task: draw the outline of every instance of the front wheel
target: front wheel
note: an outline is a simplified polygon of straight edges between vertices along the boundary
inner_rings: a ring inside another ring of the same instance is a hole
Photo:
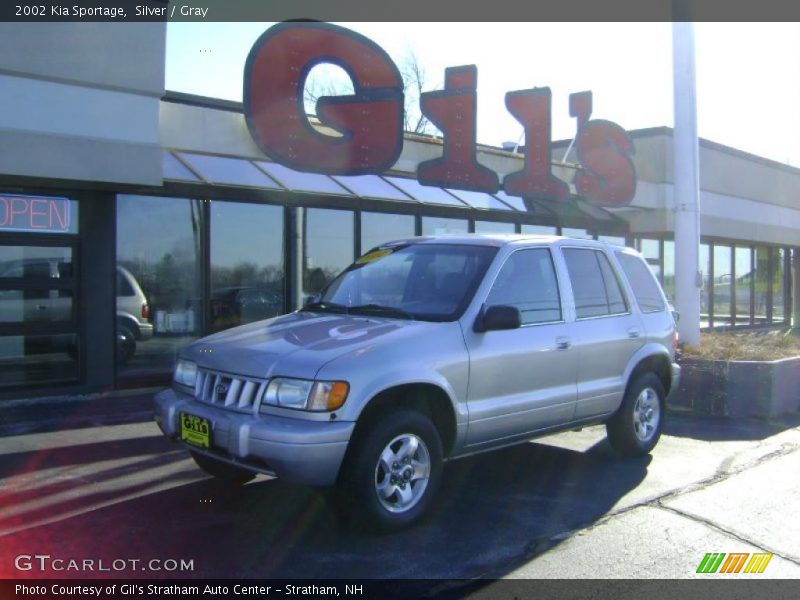
[[[619,453],[625,456],[642,456],[648,454],[657,444],[663,428],[665,405],[665,395],[663,386],[659,377],[652,373],[645,373],[632,381],[627,390],[620,409],[607,424],[607,433],[610,444]]]
[[[241,486],[255,478],[255,474],[251,472],[228,464],[195,452],[191,452],[191,456],[199,468],[208,474],[221,481],[234,486]]]
[[[424,414],[410,410],[391,411],[372,425],[357,442],[344,466],[343,477],[343,491],[356,501],[356,505],[350,502],[341,507],[349,521],[364,518],[363,524],[374,529],[389,531],[406,527],[420,518],[428,510],[440,482],[442,467],[442,446],[438,430]]]

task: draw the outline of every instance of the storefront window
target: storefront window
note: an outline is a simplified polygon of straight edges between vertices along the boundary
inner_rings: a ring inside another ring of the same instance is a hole
[[[385,242],[412,237],[415,235],[415,218],[411,215],[404,215],[383,213],[363,212],[361,216],[361,249],[363,253]]]
[[[434,217],[423,217],[422,222],[422,235],[432,235],[455,234],[468,233],[468,223],[466,220]]]
[[[700,244],[698,256],[699,258],[699,267],[702,278],[702,288],[700,296],[700,327],[705,328],[710,327],[710,296],[712,288],[711,281],[710,254],[710,244]]]
[[[247,323],[276,316],[284,312],[284,223],[282,207],[247,203],[213,201],[211,208],[211,222],[210,255],[211,259],[210,328],[212,332]]]
[[[77,333],[75,250],[70,246],[55,246],[38,245],[37,238],[32,238],[33,245],[0,245],[0,387],[73,381],[78,379],[79,339]]]
[[[305,210],[303,277],[303,297],[319,293],[338,273],[354,261],[354,217],[352,211],[309,208]]]
[[[580,239],[592,239],[593,236],[585,229],[571,228],[566,228],[562,228],[561,236],[568,237]]]
[[[773,299],[773,323],[780,323],[784,321],[785,315],[784,305],[785,279],[785,260],[786,252],[784,248],[773,248],[772,275]]]
[[[201,238],[203,229],[201,200],[127,195],[119,195],[117,202],[117,257],[118,265],[117,296],[117,374],[124,376],[137,376],[171,371],[180,348],[202,334]]]
[[[475,233],[481,233],[485,234],[496,233],[504,233],[511,234],[515,233],[515,223],[484,221],[475,221]]]
[[[769,277],[769,248],[765,247],[756,247],[754,251],[755,277],[754,303],[755,317],[755,324],[763,324],[768,323],[768,315]]]
[[[626,241],[624,236],[599,235],[597,240],[621,246],[626,246]]]
[[[663,244],[663,287],[666,294],[670,301],[674,303],[675,293],[675,242],[667,239]]]
[[[537,225],[525,224],[521,224],[521,233],[526,234],[549,235],[557,235],[557,228],[552,226]]]
[[[735,283],[736,287],[735,291],[736,303],[736,325],[746,325],[750,324],[751,302],[752,294],[751,287],[752,283],[751,260],[751,248],[735,247]]]
[[[733,277],[731,255],[732,251],[731,247],[727,246],[714,245],[714,276],[713,285],[714,319],[714,326],[727,326],[732,325],[731,314],[732,290],[732,283]]]
[[[77,380],[79,371],[78,366],[78,336],[74,334],[53,334],[55,335],[0,336],[0,388],[47,383],[64,383]],[[0,297],[0,303],[6,301]]]

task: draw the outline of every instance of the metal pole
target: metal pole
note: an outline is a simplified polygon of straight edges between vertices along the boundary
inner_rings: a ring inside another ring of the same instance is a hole
[[[673,142],[674,158],[674,199],[675,272],[676,308],[680,315],[678,326],[681,341],[688,345],[697,345],[700,340],[700,289],[702,277],[699,271],[699,149],[697,132],[694,45],[693,25],[687,22],[675,22],[673,26],[674,128]]]

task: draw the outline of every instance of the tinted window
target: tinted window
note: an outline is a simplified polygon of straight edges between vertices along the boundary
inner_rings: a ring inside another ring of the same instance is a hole
[[[624,253],[617,253],[618,260],[630,284],[637,301],[642,312],[655,312],[663,310],[665,306],[663,299],[657,284],[648,266],[640,259],[636,256]]]
[[[303,296],[318,294],[341,271],[354,260],[354,216],[351,211],[310,208],[305,211],[305,254],[303,264]]]
[[[513,306],[519,309],[522,319],[522,324],[549,322],[561,320],[561,308],[557,282],[549,249],[530,249],[515,252],[506,261],[500,271],[487,298],[487,306],[498,305]]]
[[[626,312],[628,308],[621,288],[620,283],[605,254],[596,251],[596,257],[599,263],[611,314],[616,314]]]
[[[361,312],[383,314],[387,316],[402,316],[434,321],[445,321],[457,318],[476,288],[496,252],[495,247],[434,244],[412,244],[403,246],[383,247],[364,255],[335,279],[322,295],[320,310],[328,309],[341,312],[345,307],[350,314],[357,314]]]
[[[202,233],[205,229],[201,201],[177,198],[121,195],[117,197],[117,260],[132,278],[131,285],[135,282],[149,301],[150,321],[141,316],[141,306],[120,296],[117,301],[117,310],[135,315],[141,323],[150,322],[153,338],[137,340],[134,354],[117,357],[117,372],[119,376],[137,378],[147,374],[171,372],[179,349],[201,334],[202,298],[201,271]],[[118,334],[137,333],[122,321],[118,325]]]
[[[361,251],[365,252],[385,242],[413,237],[415,233],[415,218],[411,215],[406,215],[382,213],[362,212],[361,217]]]
[[[215,331],[275,316],[284,313],[284,283],[283,264],[284,232],[282,207],[247,203],[213,201],[211,206],[210,243],[211,322],[210,329]]]
[[[587,249],[566,249],[563,251],[572,285],[576,308],[576,317],[583,318],[601,316],[625,312],[626,308],[623,295],[618,282],[604,254],[598,251]]]

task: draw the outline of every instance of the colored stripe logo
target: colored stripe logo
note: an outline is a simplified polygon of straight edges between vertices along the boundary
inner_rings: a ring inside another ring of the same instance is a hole
[[[697,568],[696,572],[706,574],[736,574],[740,573],[759,574],[763,573],[772,558],[773,554],[769,553],[706,553]]]

